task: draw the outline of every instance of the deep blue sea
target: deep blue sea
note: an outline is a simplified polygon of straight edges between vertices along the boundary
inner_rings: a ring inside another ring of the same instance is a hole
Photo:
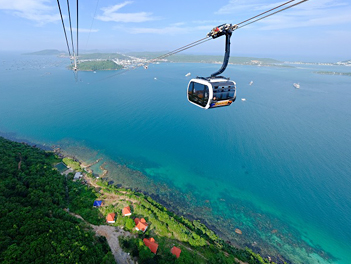
[[[115,72],[80,72],[76,83],[73,73],[65,68],[69,63],[66,59],[44,56],[29,56],[0,53],[0,132],[7,137],[23,139],[42,144],[59,146],[69,153],[87,161],[102,157],[109,172],[108,177],[128,187],[139,188],[164,200],[179,213],[201,219],[234,244],[249,247],[265,256],[270,255],[296,263],[351,263],[351,76],[319,75],[315,71],[351,72],[351,67],[336,66],[292,65],[293,67],[266,67],[230,65],[224,74],[237,82],[237,101],[229,107],[207,110],[201,109],[187,102],[186,88],[190,78],[184,75],[190,71],[192,76],[208,76],[220,66],[214,64],[164,63],[150,66],[148,70],[138,69],[111,77]],[[300,90],[293,87],[295,82],[301,83]],[[235,228],[240,228],[242,235],[235,233]],[[95,168],[99,173],[99,163]]]

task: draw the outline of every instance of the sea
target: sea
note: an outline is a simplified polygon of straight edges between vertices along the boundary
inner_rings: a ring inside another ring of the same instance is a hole
[[[108,172],[107,178],[117,184],[145,192],[172,210],[192,220],[198,219],[214,230],[227,242],[243,248],[247,247],[279,263],[351,263],[351,76],[317,74],[318,71],[351,72],[351,67],[296,64],[286,64],[273,66],[229,65],[224,74],[237,83],[237,100],[229,107],[205,110],[187,102],[186,91],[190,78],[198,76],[210,76],[220,65],[199,63],[163,63],[150,65],[148,69],[140,68],[124,72],[113,71],[79,72],[77,79],[67,67],[69,59],[50,56],[33,56],[10,53],[0,53],[0,132],[3,137],[57,148],[87,163],[102,158],[92,169],[100,175],[105,168]],[[300,83],[300,89],[294,88],[293,83]]]

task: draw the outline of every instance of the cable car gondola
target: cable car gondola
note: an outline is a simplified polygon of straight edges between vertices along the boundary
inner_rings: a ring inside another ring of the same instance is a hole
[[[228,78],[223,77],[218,75],[224,72],[228,64],[230,55],[230,38],[233,30],[237,29],[237,25],[224,24],[211,30],[207,35],[209,37],[216,38],[225,35],[226,39],[225,53],[224,60],[222,66],[218,71],[214,73],[209,77],[198,77],[190,80],[187,91],[187,97],[189,102],[202,108],[206,109],[219,107],[224,106],[229,106],[235,101],[236,97],[236,83]]]
[[[222,77],[218,78],[203,79],[197,78],[190,80],[188,87],[188,98],[189,102],[198,106],[205,109],[213,108],[223,106],[228,106],[235,101],[236,97],[236,84],[235,82]]]

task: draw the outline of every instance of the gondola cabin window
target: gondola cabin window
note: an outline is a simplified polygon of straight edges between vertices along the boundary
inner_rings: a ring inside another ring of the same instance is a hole
[[[234,86],[216,86],[214,87],[213,96],[213,100],[225,100],[232,99],[234,98],[235,90]]]
[[[189,100],[204,107],[207,105],[209,97],[209,87],[206,85],[193,82],[189,85],[188,94],[188,96]]]

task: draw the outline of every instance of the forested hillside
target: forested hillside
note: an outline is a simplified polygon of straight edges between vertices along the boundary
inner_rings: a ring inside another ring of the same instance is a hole
[[[0,263],[115,263],[105,238],[95,236],[90,227],[78,219],[72,216],[63,210],[68,204],[68,193],[66,193],[66,179],[51,167],[55,159],[54,155],[24,144],[8,141],[0,136]]]

